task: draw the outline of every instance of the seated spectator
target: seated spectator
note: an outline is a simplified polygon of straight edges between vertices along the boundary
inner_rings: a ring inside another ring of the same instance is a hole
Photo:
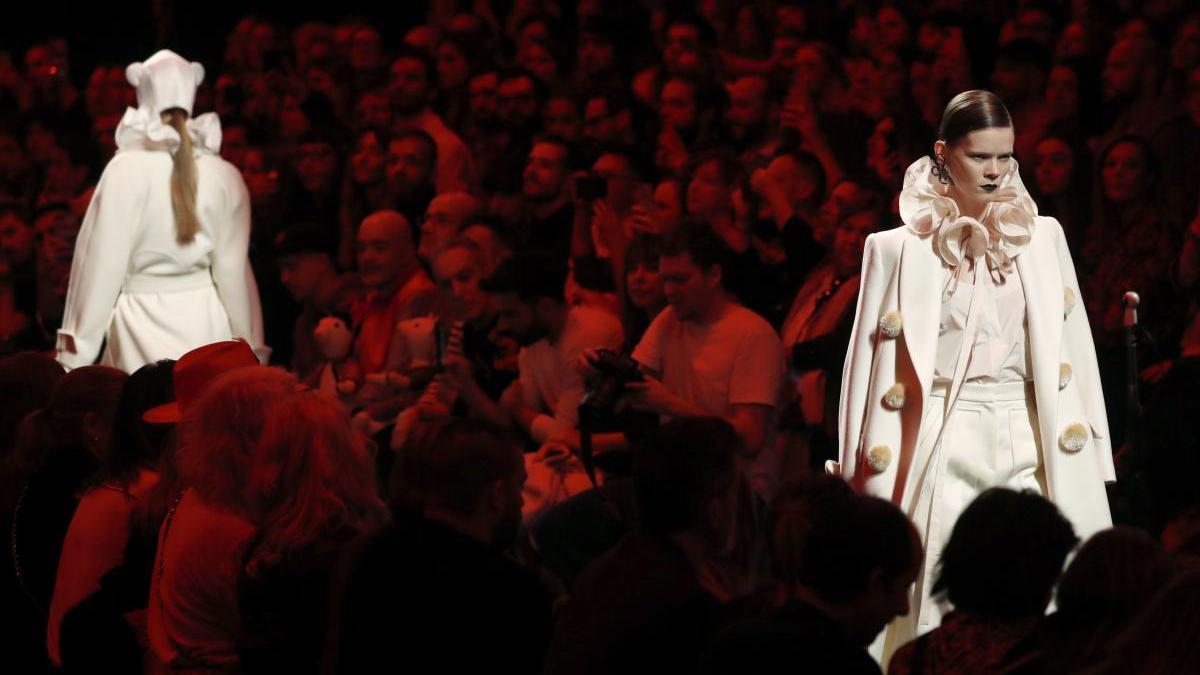
[[[255,365],[245,357],[251,351],[241,342],[222,342],[187,353],[176,363],[175,380],[177,403],[166,417],[180,417],[178,464],[185,485],[163,523],[151,583],[148,610],[149,659],[160,668],[236,671],[240,668],[237,647],[241,634],[237,598],[237,581],[255,531],[247,506],[252,467],[267,409],[294,393],[297,380],[286,372]]]
[[[662,242],[659,238],[648,235],[634,235],[626,249],[624,262],[625,280],[621,306],[626,348],[631,349],[637,344],[650,324],[667,306],[667,302],[659,269],[662,247]]]
[[[292,356],[289,367],[301,380],[307,380],[324,361],[313,334],[321,317],[330,312],[348,311],[354,289],[349,280],[338,273],[331,254],[333,241],[328,229],[311,222],[299,222],[280,232],[275,238],[274,249],[282,284],[301,307],[292,329]]]
[[[251,461],[246,502],[248,519],[256,528],[237,584],[240,631],[237,649],[242,673],[318,673],[326,627],[331,574],[337,557],[352,539],[379,526],[388,514],[377,494],[372,462],[360,436],[352,429],[348,415],[332,400],[312,391],[284,399],[267,412],[259,447]]]
[[[670,417],[717,415],[729,422],[743,443],[739,458],[747,466],[748,479],[755,492],[765,498],[772,493],[777,476],[779,458],[772,448],[774,421],[785,361],[777,334],[765,320],[736,302],[725,289],[726,250],[716,235],[700,224],[687,225],[664,246],[659,269],[668,305],[652,322],[631,355],[645,371],[645,382],[628,384],[630,405],[635,409]]]
[[[574,217],[569,184],[571,172],[577,160],[574,156],[574,149],[566,141],[544,136],[533,143],[524,169],[522,193],[525,199],[527,211],[523,220],[517,228],[522,244],[543,250],[565,262],[570,252]]]
[[[421,266],[414,247],[410,221],[397,211],[383,210],[368,216],[361,224],[358,233],[358,275],[364,294],[351,307],[357,330],[355,352],[365,373],[369,374],[381,372],[387,363],[396,325],[401,319],[425,315],[432,305],[434,284]]]
[[[388,197],[391,207],[403,214],[411,222],[419,222],[433,197],[437,194],[435,187],[436,145],[430,136],[419,128],[396,131],[389,140],[386,171],[388,190]]]
[[[699,655],[697,647],[710,639],[720,623],[720,604],[700,583],[697,573],[711,558],[732,548],[738,483],[736,459],[741,442],[731,426],[718,418],[681,418],[666,423],[636,451],[634,477],[639,529],[628,535],[583,572],[560,616],[546,659],[545,674],[690,672]]]
[[[146,410],[173,400],[172,375],[174,360],[145,365],[126,379],[117,398],[111,432],[100,455],[97,471],[89,480],[89,489],[82,494],[67,531],[58,565],[57,579],[49,609],[47,644],[51,662],[62,668],[60,629],[68,612],[90,595],[99,590],[103,576],[123,562],[131,531],[131,519],[135,510],[142,507],[159,481],[157,466],[167,432],[145,423],[141,417]]]
[[[725,630],[716,640],[701,673],[776,673],[792,668],[815,673],[881,673],[866,648],[891,619],[908,611],[908,588],[916,578],[922,558],[920,539],[913,525],[898,508],[883,499],[854,495],[844,487],[812,480],[805,490],[793,493],[777,504],[773,543],[780,582],[767,610],[759,617],[750,618]]]
[[[484,269],[483,279],[489,277],[494,271],[498,265],[512,256],[514,252],[514,243],[510,232],[501,222],[489,216],[476,219],[465,226],[461,233],[462,237],[469,239],[475,243],[483,253]]]
[[[1011,649],[1027,637],[1044,614],[1066,557],[1078,541],[1070,524],[1052,503],[1032,492],[1016,492],[1002,487],[985,491],[966,508],[955,523],[950,538],[942,552],[932,593],[954,607],[935,630],[899,648],[890,659],[888,674],[929,673],[978,673],[999,671]]]
[[[1027,655],[1014,654],[1017,671],[1023,673],[1060,673],[1095,664],[1131,620],[1170,579],[1175,570],[1172,560],[1157,542],[1145,532],[1127,527],[1117,527],[1096,534],[1082,545],[1063,575],[1056,593],[1057,611],[1042,620],[1031,637]]]
[[[842,368],[853,322],[866,236],[880,229],[885,220],[885,202],[880,198],[867,200],[853,208],[839,211],[841,221],[837,227],[831,254],[804,279],[783,321],[781,335],[792,379],[787,396],[789,404],[781,415],[780,426],[790,428],[786,475],[809,468],[819,468],[836,456],[837,414]]]
[[[1162,588],[1129,623],[1112,646],[1103,664],[1086,672],[1090,674],[1104,675],[1196,672],[1200,667],[1200,656],[1196,648],[1196,631],[1200,624],[1200,570],[1190,569],[1179,574]]]
[[[436,69],[427,55],[414,50],[406,50],[394,59],[391,66],[388,89],[393,115],[394,131],[421,130],[437,145],[430,156],[436,159],[435,183],[437,193],[466,191],[473,186],[475,179],[474,161],[463,140],[443,122],[441,118],[430,106],[437,92]]]
[[[392,522],[353,547],[336,592],[328,666],[335,672],[353,673],[400,669],[454,672],[538,672],[551,630],[550,597],[536,575],[501,554],[515,540],[520,523],[521,489],[524,477],[520,448],[496,429],[474,420],[445,421],[428,430],[426,443],[407,446],[393,476],[393,493],[402,494],[409,508],[398,509]]]
[[[355,233],[358,224],[369,214],[389,206],[389,188],[387,180],[387,155],[390,142],[383,132],[368,128],[358,134],[349,158],[341,190],[339,213],[339,235],[336,261],[343,270],[354,269],[353,257]]]
[[[580,305],[569,307],[564,299],[565,274],[556,260],[541,256],[519,254],[499,267],[483,287],[494,296],[497,307],[497,332],[513,339],[522,347],[518,357],[518,379],[500,400],[515,426],[540,448],[537,454],[525,456],[527,477],[523,512],[527,520],[558,501],[592,487],[580,459],[579,406],[584,397],[584,381],[573,365],[584,349],[618,349],[622,342],[622,327],[617,317],[600,308]]]
[[[15,463],[19,493],[11,512],[11,554],[18,581],[26,592],[26,598],[42,616],[47,616],[56,583],[57,570],[66,534],[79,501],[78,495],[97,466],[97,457],[102,456],[112,427],[119,392],[128,376],[123,371],[103,366],[85,366],[71,371],[58,380],[46,406],[25,416],[16,433],[12,459]]]
[[[472,196],[463,192],[442,193],[431,200],[421,222],[419,238],[418,255],[427,265],[432,265],[434,257],[444,246],[459,235],[468,223],[478,218],[481,210],[479,202]]]

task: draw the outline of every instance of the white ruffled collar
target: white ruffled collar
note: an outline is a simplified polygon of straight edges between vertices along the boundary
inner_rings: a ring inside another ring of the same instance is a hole
[[[1011,167],[980,219],[963,216],[956,203],[948,194],[948,186],[941,184],[932,171],[932,158],[925,156],[916,161],[907,169],[899,199],[900,217],[909,230],[922,237],[933,236],[933,249],[948,267],[957,268],[965,261],[984,259],[989,270],[1003,275],[1012,271],[1013,260],[1030,244],[1035,227],[1037,208],[1020,178],[1016,159],[1012,160]]]
[[[118,150],[138,149],[155,150],[165,150],[173,155],[179,147],[181,140],[175,129],[163,123],[158,115],[153,115],[145,108],[127,108],[115,132],[115,139]],[[218,116],[214,113],[205,113],[187,121],[186,125],[196,151],[219,154],[222,138],[222,131]]]

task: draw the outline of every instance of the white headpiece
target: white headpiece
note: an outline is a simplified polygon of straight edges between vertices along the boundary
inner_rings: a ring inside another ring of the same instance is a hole
[[[178,134],[171,126],[162,124],[160,116],[162,112],[176,108],[185,110],[191,118],[197,88],[202,83],[205,71],[199,62],[189,62],[170,50],[160,50],[144,62],[131,63],[126,69],[126,78],[137,90],[138,107],[127,109],[115,133],[118,148],[165,149],[172,153],[178,148],[180,141]],[[214,153],[219,152],[221,137],[220,123],[215,114],[207,113],[188,120],[187,125],[195,147]]]

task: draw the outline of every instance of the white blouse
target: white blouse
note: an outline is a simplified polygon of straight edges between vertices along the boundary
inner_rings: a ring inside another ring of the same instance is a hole
[[[988,274],[979,274],[980,283],[991,284],[991,294],[981,294],[979,326],[974,343],[967,354],[968,362],[964,382],[999,383],[1019,382],[1031,379],[1031,353],[1027,327],[1026,308],[1021,278],[1014,268],[1002,284]],[[964,333],[973,288],[970,275],[958,280],[949,297],[943,296],[934,376],[935,380],[952,380]]]

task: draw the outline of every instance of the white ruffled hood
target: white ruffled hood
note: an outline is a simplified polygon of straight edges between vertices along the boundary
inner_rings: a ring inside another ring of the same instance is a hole
[[[196,90],[204,79],[204,67],[196,62],[189,62],[170,50],[161,50],[145,61],[132,63],[126,69],[127,80],[137,89],[138,108],[127,108],[115,132],[115,141],[119,150],[134,149],[165,150],[173,154],[178,149],[181,139],[175,129],[161,122],[161,112],[175,108],[183,109],[191,116]],[[221,141],[221,129],[219,119],[215,113],[206,113],[187,121],[186,126],[191,136],[194,148],[199,152],[219,153]]]
[[[1015,158],[979,220],[961,214],[957,204],[948,194],[948,186],[941,184],[932,171],[933,163],[930,157],[924,155],[907,169],[899,199],[900,218],[911,231],[921,236],[934,236],[933,249],[948,267],[955,268],[967,260],[985,259],[988,269],[1006,273],[1011,272],[1013,261],[1031,241],[1036,222],[1037,208],[1021,180]]]

